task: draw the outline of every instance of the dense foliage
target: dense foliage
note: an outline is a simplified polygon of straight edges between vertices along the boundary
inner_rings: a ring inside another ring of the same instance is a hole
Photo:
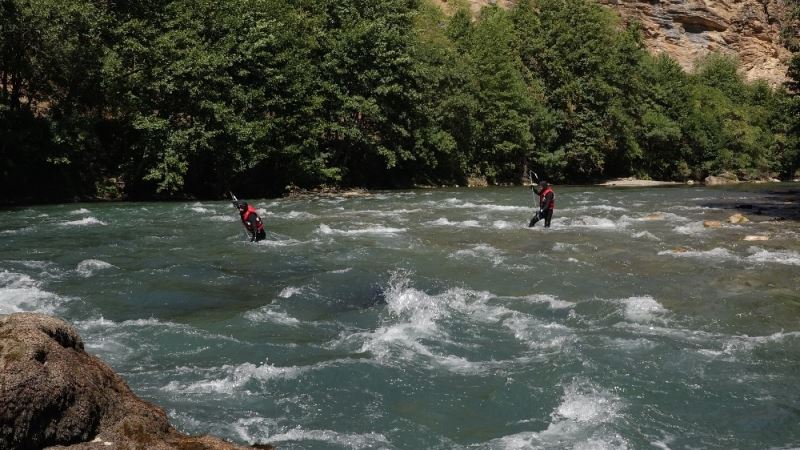
[[[518,183],[530,167],[558,182],[585,182],[619,175],[684,180],[730,170],[742,176],[795,176],[800,164],[797,85],[800,74],[800,58],[794,58],[788,90],[743,81],[733,58],[709,55],[689,74],[668,57],[647,54],[638,26],[623,27],[613,13],[589,0],[523,0],[511,11],[488,6],[474,19],[465,4],[448,15],[426,0],[187,0],[110,2],[97,0],[0,0],[0,201],[53,200],[75,197],[218,196],[232,188],[247,195],[276,195],[290,184],[306,187],[322,185],[392,187],[420,184],[462,184],[472,176],[498,183]],[[785,33],[789,48],[796,44],[797,32],[790,20]]]

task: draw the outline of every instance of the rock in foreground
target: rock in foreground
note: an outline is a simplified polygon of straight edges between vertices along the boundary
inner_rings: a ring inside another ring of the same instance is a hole
[[[121,378],[102,360],[85,352],[83,342],[75,329],[60,319],[40,314],[23,313],[0,317],[0,431],[0,448],[35,449],[51,447],[78,449],[176,449],[231,450],[244,448],[211,436],[189,437],[178,432],[170,425],[166,415],[162,409],[138,398]]]

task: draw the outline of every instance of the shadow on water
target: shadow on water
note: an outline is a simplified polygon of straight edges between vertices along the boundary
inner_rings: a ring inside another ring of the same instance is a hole
[[[755,194],[754,198],[743,199],[734,197],[730,198],[721,197],[700,204],[705,207],[734,210],[738,212],[759,216],[764,216],[776,220],[789,220],[800,221],[800,190],[796,185],[790,188],[782,189],[766,189],[757,185],[750,185],[746,186],[737,186],[736,191]]]

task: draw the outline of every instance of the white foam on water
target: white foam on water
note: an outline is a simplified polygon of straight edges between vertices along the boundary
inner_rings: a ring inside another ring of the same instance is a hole
[[[352,342],[360,346],[359,352],[368,352],[381,364],[404,366],[410,363],[418,364],[422,362],[428,367],[435,366],[458,374],[474,374],[483,373],[486,369],[485,364],[481,362],[473,362],[462,357],[445,353],[429,348],[423,341],[455,344],[449,341],[446,327],[439,325],[438,321],[447,321],[448,326],[460,316],[468,316],[468,320],[488,322],[496,322],[501,317],[512,312],[504,308],[487,305],[487,300],[494,297],[491,293],[473,291],[461,288],[452,288],[435,296],[411,287],[410,275],[402,272],[394,272],[384,293],[388,315],[384,324],[373,331],[361,332],[345,336],[333,345]]]
[[[644,296],[640,297],[630,297],[621,301],[624,306],[624,315],[627,320],[640,323],[647,323],[657,321],[664,321],[663,316],[668,313],[668,310],[650,296]]]
[[[660,239],[649,231],[643,231],[639,232],[636,232],[631,235],[635,238],[642,239],[646,239],[656,241],[660,241]]]
[[[212,215],[214,216],[210,216],[207,218],[214,221],[223,222],[235,222],[239,221],[239,219],[233,215]]]
[[[656,336],[670,339],[675,342],[683,343],[689,350],[713,359],[721,357],[735,360],[737,356],[746,356],[756,349],[767,346],[772,346],[783,349],[787,341],[800,339],[800,331],[783,332],[777,332],[770,335],[761,336],[733,335],[681,328],[673,328],[642,323],[628,323],[615,324],[615,327],[629,330],[641,336]]]
[[[297,295],[303,293],[304,289],[303,287],[299,287],[289,286],[282,289],[282,291],[277,295],[281,298],[289,298],[295,295]]]
[[[19,264],[27,268],[32,269],[44,270],[53,266],[55,264],[49,261],[35,260],[11,260],[8,262]]]
[[[87,217],[82,219],[73,221],[69,221],[61,223],[60,225],[65,226],[78,226],[101,225],[106,225],[106,223],[94,217]]]
[[[318,442],[337,447],[356,450],[367,449],[391,448],[391,444],[383,434],[373,432],[360,434],[339,432],[331,430],[307,430],[297,426],[293,428],[278,425],[276,419],[257,417],[239,419],[232,428],[241,439],[251,444],[263,443],[300,442]]]
[[[527,206],[505,205],[492,204],[488,203],[481,203],[465,202],[456,198],[452,198],[439,202],[430,201],[426,203],[432,206],[437,206],[441,203],[446,203],[449,207],[467,209],[483,209],[489,211],[500,211],[504,212],[515,211],[529,211],[532,209]]]
[[[283,214],[274,214],[284,218],[293,220],[297,219],[304,220],[310,220],[319,217],[313,214],[303,211],[296,211],[292,210],[287,213]]]
[[[637,217],[633,217],[623,216],[630,220],[641,222],[661,221],[670,222],[686,222],[690,220],[684,216],[672,213],[665,212],[659,211],[654,212],[646,213]]]
[[[459,259],[467,257],[470,258],[489,259],[496,266],[500,264],[504,261],[504,257],[501,251],[490,245],[482,243],[476,245],[469,249],[464,249],[456,251],[450,254],[449,257]]]
[[[706,233],[709,229],[704,226],[702,221],[697,221],[695,222],[691,222],[684,225],[680,225],[672,229],[677,233],[687,235],[698,235]]]
[[[546,304],[548,305],[550,309],[566,309],[574,307],[577,303],[557,299],[557,298],[551,295],[540,294],[530,295],[531,296],[522,297],[522,299],[529,303]]]
[[[284,247],[314,243],[319,242],[316,240],[302,241],[289,238],[291,239],[267,239],[254,243],[259,246],[270,247]]]
[[[7,235],[13,235],[21,233],[29,232],[34,230],[34,227],[30,226],[26,227],[17,229],[9,229],[1,231],[0,234]]]
[[[336,274],[340,274],[350,272],[352,269],[352,267],[348,267],[343,269],[333,270],[329,271],[329,273]]]
[[[305,371],[309,370],[314,366],[302,367],[277,367],[265,362],[260,365],[245,363],[237,365],[225,365],[210,369],[194,368],[193,373],[208,377],[200,381],[184,383],[177,381],[172,381],[162,387],[163,391],[188,394],[204,394],[211,393],[232,394],[243,389],[246,384],[252,382],[259,382],[263,383],[277,379],[291,379],[295,378]]]
[[[616,221],[607,218],[588,216],[581,216],[574,218],[568,218],[554,219],[552,225],[559,228],[580,229],[614,230],[627,227],[628,223],[624,220]]]
[[[629,445],[625,438],[614,432],[609,430],[611,424],[622,416],[623,402],[619,397],[586,381],[576,382],[564,386],[564,393],[560,403],[551,414],[551,421],[546,430],[538,432],[524,432],[488,441],[488,448],[495,449],[564,448],[605,450],[606,449],[628,449]]]
[[[74,215],[89,214],[90,212],[88,209],[84,208],[79,208],[81,209],[74,210],[69,213],[70,214]]]
[[[575,244],[565,243],[556,242],[553,247],[553,251],[556,252],[577,252],[579,251],[579,247]]]
[[[658,252],[658,255],[668,255],[678,257],[684,257],[706,259],[711,259],[717,261],[733,261],[757,264],[770,263],[788,265],[800,265],[800,253],[788,250],[776,250],[772,251],[753,246],[748,248],[750,255],[743,257],[733,253],[730,250],[718,247],[707,251],[698,251],[694,250],[678,251],[670,250]]]
[[[5,270],[0,273],[0,314],[9,314],[19,312],[39,312],[52,314],[60,304],[68,300],[55,294],[42,289],[42,283],[24,274],[6,271]]]
[[[709,210],[715,209],[713,208],[702,206],[694,206],[678,205],[674,205],[676,206],[671,206],[666,209],[671,210],[688,211]]]
[[[753,246],[748,249],[750,255],[746,257],[746,260],[750,262],[767,263],[773,263],[791,265],[800,265],[800,253],[787,250],[770,251],[759,247]]]
[[[301,322],[297,319],[290,316],[285,312],[272,305],[267,305],[257,309],[249,311],[244,314],[245,319],[254,322],[260,322],[275,323],[290,326],[296,326]]]
[[[576,341],[577,337],[573,330],[564,325],[556,323],[545,323],[529,315],[514,312],[509,318],[503,320],[503,325],[511,330],[517,340],[526,344],[532,349],[541,351],[566,350],[566,347]]]
[[[659,256],[667,255],[677,257],[691,258],[710,259],[717,261],[722,261],[739,260],[738,256],[732,253],[728,249],[716,247],[710,250],[703,251],[691,250],[681,251],[669,250],[657,252]]]
[[[480,227],[480,223],[476,220],[456,221],[451,221],[446,218],[442,217],[434,221],[430,221],[425,223],[426,225],[437,226],[444,226],[460,228],[471,228]]]
[[[83,277],[87,278],[92,276],[95,272],[111,268],[116,268],[116,266],[101,260],[93,259],[82,260],[76,267],[76,272]]]
[[[747,353],[751,352],[757,348],[772,344],[782,344],[786,341],[792,339],[800,339],[800,331],[786,332],[783,331],[764,336],[750,336],[746,335],[724,336],[724,342],[720,354],[733,355],[737,353]]]
[[[519,228],[523,228],[523,224],[521,223],[510,222],[502,220],[496,220],[492,223],[492,227],[496,229],[506,229]]]
[[[211,210],[201,206],[194,206],[190,208],[194,212],[203,214],[212,212],[211,211]]]
[[[242,344],[242,342],[234,337],[210,333],[192,326],[168,321],[162,321],[153,317],[140,319],[131,319],[120,322],[106,319],[102,316],[98,318],[80,321],[76,321],[75,325],[82,330],[95,333],[102,333],[103,341],[108,334],[112,334],[125,335],[130,328],[154,328],[160,332],[179,333],[184,335],[198,337],[214,341],[223,340]],[[135,330],[134,333],[141,333],[141,330]]]
[[[599,211],[614,212],[625,212],[629,210],[627,208],[608,205],[599,204],[597,205],[592,205],[580,206],[569,208],[559,208],[558,211],[562,213],[583,212],[595,210]]]
[[[398,228],[386,227],[378,225],[369,226],[369,227],[361,229],[352,229],[346,230],[338,229],[334,229],[325,224],[320,224],[316,231],[318,234],[329,235],[363,235],[367,234],[386,235],[393,235],[406,232],[407,228]]]

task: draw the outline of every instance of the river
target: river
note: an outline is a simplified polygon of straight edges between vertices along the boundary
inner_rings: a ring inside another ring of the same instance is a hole
[[[89,351],[109,362],[140,396],[163,407],[177,427],[187,433],[210,433],[241,443],[272,443],[282,449],[618,448],[783,448],[800,446],[800,221],[774,219],[734,205],[760,205],[768,196],[798,188],[797,184],[767,186],[638,188],[556,187],[557,207],[551,229],[527,228],[533,198],[525,187],[376,192],[366,196],[254,200],[268,228],[269,241],[248,243],[230,202],[64,204],[0,210],[0,313],[38,311],[56,314],[77,325]],[[732,225],[725,220],[739,211],[752,222]],[[704,220],[721,220],[721,228],[704,228]],[[747,235],[767,236],[767,241],[744,241]]]

